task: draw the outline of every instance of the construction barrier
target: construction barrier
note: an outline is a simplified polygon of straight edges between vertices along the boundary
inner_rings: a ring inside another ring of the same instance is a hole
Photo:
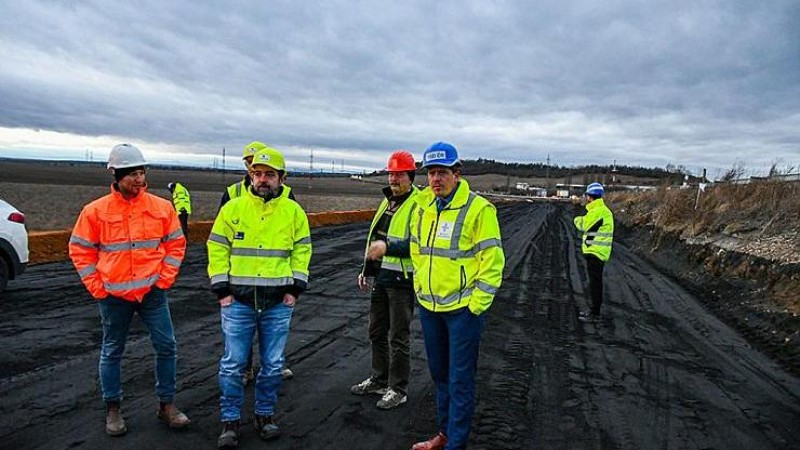
[[[28,233],[30,254],[29,265],[69,260],[67,245],[73,230],[58,230],[56,231],[36,231]],[[324,226],[363,222],[369,222],[377,210],[358,210],[356,211],[332,211],[307,214],[311,228]],[[214,221],[197,221],[189,223],[189,242],[206,242]]]

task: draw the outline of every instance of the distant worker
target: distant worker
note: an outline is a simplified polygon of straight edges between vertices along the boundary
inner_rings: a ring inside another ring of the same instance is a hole
[[[461,178],[461,165],[456,148],[446,142],[437,142],[424,151],[422,168],[427,169],[428,185],[417,197],[418,208],[411,218],[411,257],[414,268],[414,283],[430,373],[435,384],[438,433],[428,440],[414,444],[413,450],[465,449],[467,445],[475,399],[475,385],[479,345],[485,314],[501,284],[505,260],[495,206],[470,190],[467,181]]]
[[[250,167],[253,157],[257,151],[258,151],[268,147],[264,144],[258,141],[254,141],[244,146],[243,157],[243,162],[246,172],[242,180],[232,184],[227,187],[221,198],[219,207],[220,209],[231,199],[240,197],[245,194],[252,184],[249,173]]]
[[[369,335],[372,353],[372,369],[370,377],[351,387],[351,392],[356,395],[375,394],[383,395],[376,405],[379,409],[392,409],[406,402],[410,370],[410,327],[414,309],[413,267],[410,259],[409,240],[409,227],[411,216],[416,208],[416,197],[419,191],[413,184],[416,167],[413,156],[407,151],[396,151],[390,155],[387,166],[389,185],[383,189],[384,197],[375,215],[368,234],[364,262],[357,280],[360,289],[365,292],[369,287],[369,280],[374,279],[371,294],[369,321]]]
[[[256,152],[269,148],[266,144],[258,141],[254,141],[244,146],[243,157],[243,161],[246,171],[243,179],[227,187],[221,198],[219,208],[220,210],[230,199],[241,197],[249,190],[252,183],[249,172],[251,163]],[[255,373],[253,367],[253,355],[255,347],[253,349],[249,355],[246,369],[243,376],[245,385],[255,378]],[[284,366],[282,370],[283,379],[291,379],[294,375],[293,371],[289,368],[284,358]],[[288,186],[284,185],[289,191],[289,199],[296,200]]]
[[[604,264],[609,260],[613,243],[614,221],[613,214],[605,204],[602,198],[604,194],[604,187],[599,183],[595,182],[588,185],[585,194],[587,215],[579,216],[574,219],[574,224],[582,236],[582,243],[581,247],[587,266],[591,304],[591,311],[582,311],[579,315],[579,320],[583,322],[595,322],[599,319],[603,297],[603,276]]]
[[[282,381],[281,372],[293,309],[300,294],[307,288],[308,267],[312,251],[308,219],[302,208],[288,196],[290,189],[282,184],[286,176],[284,156],[276,149],[266,148],[256,153],[250,166],[251,186],[243,195],[226,203],[218,213],[207,242],[211,290],[218,296],[225,349],[219,365],[220,406],[223,429],[218,440],[218,449],[238,448],[241,411],[244,399],[243,375],[254,337],[258,335],[260,366],[255,383],[255,427],[261,438],[267,440],[277,438],[281,432],[274,419],[275,406]]]
[[[189,235],[188,228],[188,216],[191,215],[191,201],[188,189],[180,183],[176,182],[172,182],[167,185],[168,189],[172,195],[172,202],[179,218],[184,235],[188,239]]]
[[[78,218],[69,242],[69,254],[84,284],[93,298],[98,300],[103,332],[99,364],[99,374],[103,398],[106,404],[106,432],[113,436],[125,435],[127,428],[119,407],[122,399],[121,378],[121,362],[133,314],[137,313],[148,329],[156,357],[156,392],[159,402],[158,418],[173,428],[185,428],[191,421],[174,404],[176,389],[176,342],[166,292],[174,282],[185,254],[186,240],[171,202],[146,192],[146,162],[138,148],[130,144],[119,144],[111,150],[107,166],[115,178],[109,194],[86,205]]]

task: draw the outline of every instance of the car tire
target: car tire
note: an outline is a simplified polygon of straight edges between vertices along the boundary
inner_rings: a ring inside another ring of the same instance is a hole
[[[4,291],[7,285],[9,279],[10,273],[10,269],[7,262],[4,257],[0,252],[0,292]]]

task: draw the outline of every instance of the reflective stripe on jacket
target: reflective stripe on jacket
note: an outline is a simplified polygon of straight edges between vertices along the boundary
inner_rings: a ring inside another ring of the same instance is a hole
[[[411,256],[415,272],[414,282],[417,301],[428,310],[446,312],[468,306],[474,314],[480,314],[490,307],[494,297],[502,282],[502,274],[505,261],[495,207],[485,199],[471,192],[465,179],[461,179],[451,202],[439,213],[436,208],[435,195],[428,187],[417,196],[418,210],[411,218]]]
[[[180,212],[181,210],[185,210],[186,214],[191,214],[191,203],[189,191],[180,183],[175,183],[172,194],[172,201],[176,211]]]
[[[410,234],[409,228],[412,214],[417,207],[416,198],[420,191],[412,183],[410,194],[393,214],[390,221],[387,233],[387,247],[394,242],[409,240]],[[394,271],[402,273],[404,278],[408,278],[408,274],[413,274],[413,267],[410,257],[400,257],[387,255],[382,256],[381,265],[381,269]],[[370,245],[374,241],[373,236],[375,227],[389,206],[389,198],[384,198],[379,207],[372,221],[367,238],[364,262],[362,269],[363,274],[367,264],[366,255]]]
[[[230,185],[226,188],[227,190],[229,199],[232,199],[240,197],[246,192],[247,192],[250,184],[249,176],[245,176],[243,180]]]
[[[229,286],[234,294],[257,287],[284,287],[294,285],[305,291],[309,275],[308,268],[312,251],[309,224],[306,214],[298,203],[288,198],[291,190],[288,186],[284,186],[281,195],[266,202],[248,189],[241,197],[230,199],[218,213],[207,242],[209,263],[208,268],[212,289],[216,291]]]
[[[594,200],[586,205],[587,215],[575,217],[574,223],[578,231],[582,233],[582,242],[581,249],[584,254],[591,254],[596,256],[602,261],[609,261],[613,243],[614,221],[612,212],[607,207],[601,197]]]
[[[111,193],[86,205],[79,216],[69,242],[69,255],[89,293],[95,298],[102,299],[110,295],[131,301],[141,301],[154,285],[162,289],[168,289],[174,282],[185,253],[186,244],[177,215],[169,201],[143,191],[135,198],[127,201],[113,184]]]

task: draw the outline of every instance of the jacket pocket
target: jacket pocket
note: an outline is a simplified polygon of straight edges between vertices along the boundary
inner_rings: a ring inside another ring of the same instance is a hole
[[[101,243],[105,244],[129,240],[127,229],[124,223],[123,214],[101,213],[98,216],[100,239]]]

